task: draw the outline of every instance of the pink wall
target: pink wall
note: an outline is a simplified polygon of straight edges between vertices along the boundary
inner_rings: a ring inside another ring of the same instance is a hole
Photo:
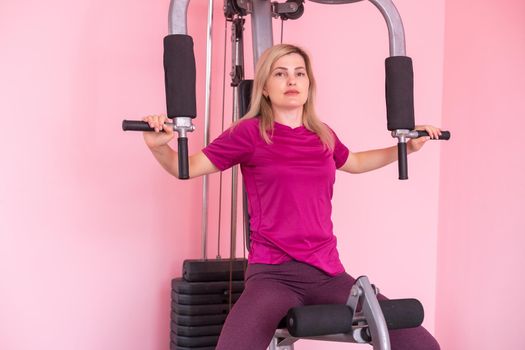
[[[168,339],[169,298],[170,278],[180,274],[182,259],[198,256],[196,214],[201,204],[197,194],[199,181],[180,183],[165,174],[159,169],[142,143],[140,134],[125,134],[119,130],[122,118],[134,118],[164,110],[162,55],[162,37],[166,30],[167,4],[141,1],[56,1],[2,2],[0,26],[2,61],[0,65],[3,133],[2,166],[0,185],[0,347],[5,350],[54,349],[165,349]],[[197,46],[199,64],[203,65],[203,45]],[[201,28],[202,20],[195,15],[192,24]],[[193,11],[205,11],[205,7],[195,5]]]
[[[462,349],[525,349],[522,314],[525,309],[524,297],[525,281],[523,270],[525,266],[523,216],[525,205],[525,158],[523,154],[525,143],[519,132],[525,125],[523,101],[525,96],[525,4],[522,0],[486,1],[476,2],[457,0],[447,2],[444,77],[443,121],[454,133],[453,147],[443,148],[441,166],[437,293],[437,334],[442,343],[442,348],[449,350]]]
[[[168,176],[155,163],[138,134],[120,132],[120,120],[165,111],[164,102],[161,41],[166,32],[168,1],[156,3],[135,0],[77,1],[52,0],[44,3],[35,1],[1,3],[0,38],[2,50],[0,105],[3,124],[14,131],[3,133],[0,180],[0,348],[9,350],[50,349],[166,349],[168,340],[170,278],[179,275],[183,259],[200,257],[200,179],[182,183]],[[365,176],[338,175],[333,216],[343,261],[352,275],[366,274],[390,297],[418,297],[427,307],[426,327],[434,329],[438,212],[439,148],[452,147],[435,143],[410,158],[410,182],[398,182],[395,165]],[[303,45],[311,52],[319,84],[318,110],[322,118],[338,131],[339,136],[354,151],[394,144],[385,129],[383,60],[387,56],[386,25],[376,8],[366,2],[334,8],[309,2],[303,19],[285,24],[285,41]],[[409,55],[415,59],[417,121],[440,125],[443,63],[444,2],[419,2],[399,0],[397,4],[405,23]],[[199,0],[189,5],[190,31],[194,37],[198,71],[198,112],[203,116],[206,1]],[[212,136],[219,134],[221,108],[223,21],[220,14],[222,2],[216,0]],[[211,177],[209,257],[216,255],[218,174]],[[202,147],[202,118],[196,120],[198,131],[191,136],[191,150]],[[320,346],[313,342],[301,342],[296,349],[312,349]],[[228,227],[229,212],[223,211],[223,236]],[[332,349],[353,347],[322,343]],[[337,46],[327,39],[327,32],[332,40],[343,39]],[[226,241],[220,254],[228,256]],[[399,216],[410,225],[400,225]],[[247,58],[252,54],[248,44]]]

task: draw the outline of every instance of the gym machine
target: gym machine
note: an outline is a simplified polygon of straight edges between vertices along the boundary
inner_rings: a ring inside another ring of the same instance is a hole
[[[423,308],[417,300],[411,299],[377,301],[378,290],[362,275],[352,289],[346,305],[319,305],[307,306],[291,309],[286,319],[286,328],[278,329],[270,346],[272,350],[292,350],[294,342],[301,338],[362,343],[370,343],[375,350],[390,350],[388,329],[406,328],[419,326],[423,319]],[[196,116],[195,91],[195,64],[192,38],[187,33],[186,17],[189,0],[171,0],[169,15],[169,34],[164,40],[164,59],[167,114],[172,121],[173,129],[178,133],[179,179],[189,179],[187,134],[195,129],[192,121]],[[408,180],[407,143],[410,138],[428,136],[427,132],[414,130],[413,70],[411,57],[406,56],[404,28],[399,14],[392,0],[368,0],[380,11],[386,22],[388,28],[390,56],[385,60],[385,82],[387,117],[387,128],[397,140],[399,180]],[[297,20],[305,11],[304,0],[288,0],[281,2],[266,0],[224,0],[224,14],[232,29],[232,60],[231,85],[234,90],[233,122],[241,117],[248,108],[251,83],[244,79],[244,54],[243,31],[246,16],[251,16],[251,25],[254,65],[265,50],[273,45],[272,18],[284,20]],[[209,143],[209,110],[211,71],[211,28],[213,3],[209,0],[206,78],[205,145]],[[207,177],[205,177],[203,188],[203,257],[206,261],[207,189]],[[235,258],[236,219],[233,213],[237,211],[236,192],[232,196],[232,206],[231,259]],[[124,120],[122,124],[122,130],[153,131],[145,122]],[[309,0],[323,4],[339,5],[358,2],[363,0]],[[237,187],[237,169],[232,172],[232,188],[234,192]],[[446,140],[450,139],[450,132],[444,130],[439,139]],[[249,231],[247,233],[247,246],[249,246]],[[248,212],[245,208],[245,225]]]

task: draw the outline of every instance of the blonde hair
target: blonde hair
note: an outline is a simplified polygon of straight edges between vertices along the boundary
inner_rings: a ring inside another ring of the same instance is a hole
[[[274,118],[271,106],[271,101],[267,98],[263,97],[263,90],[271,72],[272,65],[283,56],[295,53],[300,55],[304,59],[306,72],[310,82],[307,100],[303,107],[302,121],[305,128],[317,134],[323,144],[330,149],[334,149],[334,136],[330,128],[319,119],[315,111],[314,104],[316,89],[316,83],[313,74],[310,58],[304,50],[296,46],[288,44],[278,44],[264,51],[257,64],[253,85],[249,110],[238,122],[259,116],[259,125],[261,136],[269,145],[271,142],[269,131],[272,135],[274,128]]]

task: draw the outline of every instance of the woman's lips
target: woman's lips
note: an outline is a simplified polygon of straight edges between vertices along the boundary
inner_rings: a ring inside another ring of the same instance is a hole
[[[290,91],[286,91],[285,94],[286,95],[296,95],[300,93],[296,90],[288,90]]]

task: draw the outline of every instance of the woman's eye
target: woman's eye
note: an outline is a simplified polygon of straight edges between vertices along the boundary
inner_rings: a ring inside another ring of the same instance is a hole
[[[280,77],[281,77],[285,74],[282,72],[277,72],[275,75],[275,76]]]

